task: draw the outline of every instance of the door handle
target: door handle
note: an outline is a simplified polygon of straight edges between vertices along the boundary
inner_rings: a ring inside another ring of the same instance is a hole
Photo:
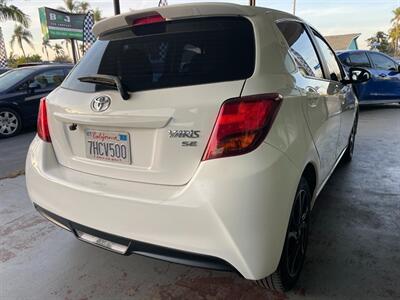
[[[383,78],[387,77],[387,74],[382,73],[380,74],[378,75]]]

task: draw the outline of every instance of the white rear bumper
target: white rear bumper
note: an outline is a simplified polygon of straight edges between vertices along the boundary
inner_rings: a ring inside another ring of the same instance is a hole
[[[34,203],[55,214],[69,220],[100,231],[134,240],[179,250],[216,257],[224,260],[233,266],[247,279],[260,279],[272,273],[276,268],[279,262],[291,207],[300,174],[286,156],[271,146],[264,144],[249,154],[238,157],[213,160],[201,163],[195,175],[186,186],[169,186],[138,183],[87,174],[63,167],[57,161],[52,145],[35,138],[31,145],[26,162],[26,177],[29,196]]]

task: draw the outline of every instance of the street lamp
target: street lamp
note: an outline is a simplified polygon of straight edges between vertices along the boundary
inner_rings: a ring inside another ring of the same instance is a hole
[[[121,14],[120,13],[120,5],[119,0],[113,0],[114,7],[114,11],[115,15]]]

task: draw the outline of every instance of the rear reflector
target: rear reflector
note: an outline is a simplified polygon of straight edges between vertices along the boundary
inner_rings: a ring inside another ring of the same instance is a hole
[[[282,96],[278,94],[274,93],[272,94],[264,94],[230,99],[224,102],[220,110],[209,141],[202,160],[207,160],[224,157],[239,155],[247,153],[258,147],[265,138],[273,122],[282,101]]]
[[[162,16],[157,14],[158,15],[153,15],[140,18],[134,20],[133,22],[133,26],[137,26],[142,25],[158,23],[166,21],[165,20]]]
[[[127,251],[129,246],[120,244],[98,237],[92,235],[78,230],[76,230],[77,235],[79,239],[85,241],[89,243],[121,254],[125,254]]]
[[[40,138],[44,141],[47,142],[51,142],[51,139],[49,131],[48,123],[47,110],[46,99],[44,96],[40,101],[38,117],[37,122],[37,133],[39,137]]]

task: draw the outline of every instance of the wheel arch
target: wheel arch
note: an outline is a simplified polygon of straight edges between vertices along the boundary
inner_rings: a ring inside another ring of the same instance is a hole
[[[302,173],[302,177],[304,177],[307,181],[309,185],[310,191],[312,196],[314,196],[315,191],[317,184],[317,173],[315,165],[311,162],[309,162],[305,167]]]
[[[13,110],[17,112],[20,116],[22,119],[22,113],[20,108],[19,105],[16,104],[12,102],[0,102],[0,109],[4,108],[8,108]]]

